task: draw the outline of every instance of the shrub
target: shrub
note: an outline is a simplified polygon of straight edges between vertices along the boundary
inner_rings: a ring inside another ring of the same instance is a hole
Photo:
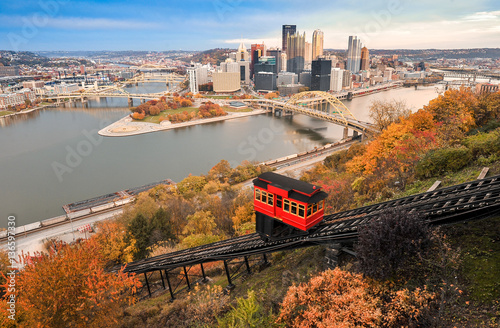
[[[418,289],[412,292],[405,289],[394,292],[386,289],[377,283],[363,278],[362,274],[354,274],[337,268],[333,270],[328,270],[313,278],[309,283],[291,287],[284,298],[278,322],[283,323],[288,327],[409,327],[414,327],[421,323],[426,314],[425,310],[433,295],[427,291]]]
[[[484,156],[486,157],[495,154],[500,154],[500,129],[497,129],[489,133],[480,133],[476,135],[468,137],[464,139],[463,144],[471,151],[473,156],[476,158],[480,156]]]
[[[418,163],[416,166],[415,171],[417,178],[430,178],[448,172],[457,172],[468,164],[473,159],[472,152],[466,147],[462,146],[457,148],[444,148],[431,151],[424,156]]]
[[[142,120],[146,117],[145,116],[144,112],[138,113],[139,112],[135,112],[132,114],[132,118],[138,120]]]
[[[156,105],[152,105],[149,109],[150,116],[151,115],[158,115],[160,112],[160,108]]]
[[[403,278],[408,278],[409,273],[405,272],[405,267],[417,256],[423,254],[430,244],[431,238],[431,233],[426,222],[422,216],[417,214],[411,214],[399,209],[391,209],[381,213],[377,219],[373,219],[359,229],[358,243],[355,248],[359,259],[359,266],[362,273],[372,278],[381,279],[395,278],[397,275]]]
[[[265,327],[272,327],[272,312],[268,314],[261,304],[258,303],[255,292],[251,290],[247,292],[247,298],[237,298],[237,307],[232,307],[232,310],[226,314],[223,318],[217,318],[218,326],[223,328],[244,327],[258,328]]]

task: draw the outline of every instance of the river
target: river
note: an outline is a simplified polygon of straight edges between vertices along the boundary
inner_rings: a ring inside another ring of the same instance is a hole
[[[203,174],[222,159],[226,159],[234,166],[245,160],[263,161],[309,150],[326,143],[338,141],[342,136],[343,128],[310,117],[299,115],[278,118],[267,115],[261,115],[196,126],[129,137],[101,137],[96,133],[99,129],[129,114],[126,99],[90,99],[88,108],[76,107],[43,109],[29,114],[0,120],[0,227],[6,227],[8,215],[15,215],[19,226],[63,214],[62,205],[169,178],[177,182],[190,174]],[[437,96],[434,87],[416,90],[409,88],[397,89],[357,98],[344,102],[359,120],[369,120],[368,107],[373,99],[402,99],[415,110]],[[157,92],[165,90],[164,84],[150,84],[146,87],[136,86],[128,88],[130,93]]]

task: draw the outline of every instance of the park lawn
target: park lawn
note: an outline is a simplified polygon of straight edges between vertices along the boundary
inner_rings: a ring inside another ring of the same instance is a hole
[[[15,112],[9,111],[0,111],[0,116],[3,116],[8,115],[13,113]]]
[[[194,107],[180,107],[180,108],[173,110],[175,109],[170,109],[165,111],[161,111],[159,115],[145,117],[143,120],[132,120],[138,122],[143,122],[159,124],[160,122],[160,118],[162,117],[166,117],[171,114],[184,113],[182,112],[187,111],[189,113],[198,111],[198,108]]]

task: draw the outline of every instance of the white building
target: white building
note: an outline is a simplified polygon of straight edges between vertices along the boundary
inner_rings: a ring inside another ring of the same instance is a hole
[[[25,97],[23,94],[17,93],[10,93],[8,94],[0,94],[0,108],[3,109],[9,109],[9,105],[13,110],[16,105],[24,104],[25,102]]]
[[[236,61],[248,61],[249,59],[249,54],[247,50],[247,49],[243,43],[244,42],[241,42],[236,53]]]
[[[76,92],[81,88],[75,83],[71,84],[67,84],[64,82],[62,83],[54,86],[54,92],[58,94],[61,93],[65,93],[63,94]]]
[[[331,69],[330,88],[331,91],[337,92],[342,91],[343,73],[344,70],[335,67]]]
[[[277,84],[278,86],[283,85],[293,85],[298,84],[298,76],[296,73],[290,72],[280,72],[277,77]]]
[[[29,100],[32,102],[36,99],[36,95],[35,91],[32,90],[27,88],[24,88],[20,90],[15,93],[21,94],[24,98],[24,100]]]
[[[191,93],[196,94],[199,92],[198,85],[198,83],[196,71],[196,67],[188,67],[187,70],[187,72],[189,80],[189,88]]]

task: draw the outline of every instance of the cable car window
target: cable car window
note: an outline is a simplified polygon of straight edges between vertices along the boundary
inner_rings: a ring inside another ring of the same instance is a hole
[[[304,218],[305,210],[305,209],[304,205],[299,204],[298,207],[299,208],[298,212],[298,216],[302,218]]]
[[[273,206],[273,203],[274,195],[270,193],[268,195],[268,205]]]
[[[316,203],[314,204],[313,205],[313,213],[316,213],[318,209],[318,204]]]
[[[321,201],[318,205],[318,210],[321,210],[323,208],[324,202],[325,201]]]
[[[260,189],[256,189],[255,192],[255,199],[259,201],[260,201],[260,196],[261,194]]]
[[[267,192],[263,191],[262,192],[262,196],[261,200],[264,204],[265,203],[267,202]]]
[[[307,215],[308,217],[312,215],[312,205],[308,205],[307,210]]]
[[[296,215],[297,215],[297,203],[293,202],[291,202],[291,214]]]
[[[289,212],[290,210],[290,201],[287,199],[284,200],[284,205],[283,209],[285,212]]]
[[[278,195],[276,197],[276,207],[281,208],[282,208],[282,196]]]

